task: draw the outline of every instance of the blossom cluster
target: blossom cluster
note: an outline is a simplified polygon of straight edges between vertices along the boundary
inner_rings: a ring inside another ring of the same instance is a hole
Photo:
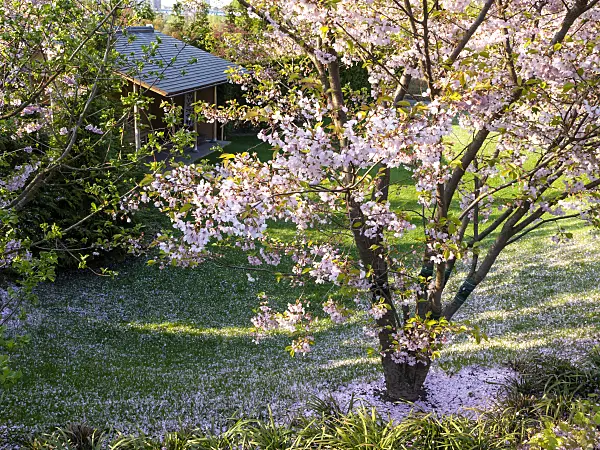
[[[407,364],[411,366],[418,364],[423,364],[427,365],[438,356],[438,352],[442,344],[447,340],[446,335],[451,332],[457,333],[470,331],[465,327],[452,324],[444,319],[440,320],[414,318],[409,320],[403,328],[397,330],[392,334],[393,342],[393,347],[382,355],[389,356],[395,362],[399,364]]]
[[[323,311],[328,314],[331,319],[334,323],[344,323],[347,318],[347,312],[339,305],[332,299],[330,297],[323,305]]]
[[[17,239],[10,239],[4,243],[3,241],[3,246],[0,258],[0,269],[8,267],[17,257],[24,257],[29,260],[30,255],[29,251],[21,252],[23,245],[22,241]]]
[[[15,173],[10,179],[4,180],[0,179],[0,188],[4,188],[9,192],[13,192],[18,190],[22,188],[33,173],[35,173],[39,166],[39,162],[35,162],[37,163],[22,165],[18,165],[13,168]]]
[[[312,315],[306,309],[309,305],[308,303],[304,304],[298,299],[294,304],[289,303],[286,310],[282,313],[278,313],[274,311],[269,307],[267,302],[263,302],[260,306],[255,317],[251,320],[256,329],[262,332],[278,330],[289,332],[294,332],[302,330],[307,331],[312,320]]]

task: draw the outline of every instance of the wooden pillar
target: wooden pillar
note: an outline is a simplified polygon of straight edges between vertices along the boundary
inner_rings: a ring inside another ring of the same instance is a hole
[[[175,97],[170,97],[171,107],[172,107],[171,111],[174,111],[176,104]],[[171,131],[173,135],[177,132],[177,124],[178,123],[174,122],[171,128]],[[184,98],[184,106],[185,104],[185,96]]]
[[[139,119],[140,121],[139,112],[139,108],[137,103],[137,99],[139,91],[139,87],[134,81],[133,87],[133,91],[136,98],[133,111],[134,113],[134,136],[136,152],[139,152],[141,149],[141,141],[140,128]]]
[[[194,150],[195,152],[199,151],[199,146],[198,139],[199,141],[198,126],[198,120],[197,116],[195,112],[195,105],[194,107],[194,125],[195,139]],[[196,104],[197,100],[197,91],[194,91],[194,105]]]
[[[216,119],[215,118],[213,125],[213,137],[211,142],[217,142],[218,134],[218,123]],[[213,97],[215,109],[217,106],[217,86],[214,86],[213,90],[213,94],[214,98]]]

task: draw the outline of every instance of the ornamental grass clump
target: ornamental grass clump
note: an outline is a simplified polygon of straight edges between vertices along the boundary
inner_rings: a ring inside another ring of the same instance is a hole
[[[30,450],[99,450],[103,448],[106,441],[106,432],[92,427],[86,424],[78,424],[72,423],[63,428],[57,428],[53,433],[44,434],[33,440],[29,445]]]
[[[423,450],[546,449],[596,449],[595,444],[600,436],[597,429],[600,418],[600,407],[579,400],[572,407],[569,414],[559,421],[540,416],[538,422],[530,421],[526,428],[508,427],[509,420],[499,420],[503,415],[481,417],[475,420],[456,415],[438,417],[432,414],[411,415],[399,424],[380,416],[374,408],[361,408],[339,416],[327,416],[299,419],[290,424],[278,424],[271,419],[263,420],[239,420],[221,434],[211,434],[200,430],[171,432],[160,438],[153,438],[145,435],[131,436],[120,435],[109,444],[99,442],[93,447],[78,447],[66,438],[63,430],[38,438],[28,446],[33,450],[71,450],[108,448],[112,450],[219,450],[223,449],[254,450],[296,450],[329,449],[344,450],[366,448],[376,450]],[[553,442],[565,443],[561,446],[552,446]],[[507,416],[510,421],[514,416]]]
[[[496,432],[514,436],[516,443],[527,443],[531,449],[577,449],[598,449],[600,441],[600,404],[598,400],[600,389],[600,366],[595,358],[597,346],[590,352],[589,359],[590,364],[583,367],[576,366],[569,362],[555,358],[537,359],[526,359],[514,362],[513,367],[519,372],[519,376],[509,381],[505,386],[506,394],[493,410],[483,414],[484,419]]]

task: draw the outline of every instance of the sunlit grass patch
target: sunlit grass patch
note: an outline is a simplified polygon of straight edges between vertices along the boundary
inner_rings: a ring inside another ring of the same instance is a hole
[[[158,323],[141,323],[131,322],[125,325],[131,329],[145,332],[189,335],[204,336],[236,337],[245,336],[245,337],[254,335],[251,327],[233,327],[209,328],[195,327],[187,324],[170,322]]]

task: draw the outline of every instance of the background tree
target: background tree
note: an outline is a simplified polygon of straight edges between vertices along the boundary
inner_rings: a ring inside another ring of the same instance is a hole
[[[216,44],[214,37],[214,30],[220,26],[217,24],[212,24],[209,18],[209,4],[203,0],[184,0],[173,5],[173,13],[167,16],[155,18],[154,23],[155,28],[164,33],[168,34],[189,44],[209,52],[213,52]]]
[[[134,190],[143,175],[145,158],[161,146],[150,136],[148,145],[137,152],[131,138],[134,104],[145,104],[144,93],[123,95],[124,80],[114,72],[120,58],[113,49],[120,29],[145,18],[145,8],[133,1],[113,0],[90,2],[83,0],[38,1],[36,2],[8,1],[0,11],[2,30],[0,37],[0,199],[0,347],[12,349],[23,340],[14,326],[23,309],[34,297],[34,288],[39,282],[54,280],[56,265],[88,267],[88,262],[116,249],[138,251],[141,225],[134,225],[122,205],[123,197]],[[19,376],[8,368],[8,356],[0,354],[0,385],[11,385]],[[107,269],[92,269],[102,276],[112,274]]]
[[[191,15],[190,20],[186,28],[186,36],[190,44],[210,52],[214,49],[213,30],[214,27],[209,20],[209,4],[203,0],[188,0],[186,3],[186,8]]]
[[[165,257],[180,265],[193,265],[218,255],[218,246],[234,244],[248,252],[249,270],[284,264],[289,255],[292,267],[278,275],[298,284],[308,280],[333,283],[349,295],[367,294],[367,308],[376,324],[388,397],[416,400],[445,332],[462,330],[449,322],[497,261],[501,251],[531,231],[575,216],[597,223],[600,178],[598,140],[600,110],[598,85],[599,35],[597,0],[544,1],[500,0],[291,1],[239,0],[252,17],[260,18],[268,27],[260,44],[265,54],[306,58],[307,64],[290,63],[279,69],[257,67],[232,76],[248,93],[246,106],[231,105],[215,111],[206,105],[198,106],[208,118],[249,121],[262,127],[259,137],[275,149],[272,161],[262,162],[250,154],[224,155],[223,163],[215,168],[195,166],[177,168],[167,175],[157,175],[147,192],[170,217],[178,233],[159,242]],[[264,302],[254,322],[260,329],[287,329],[297,334],[290,351],[307,352],[312,342],[305,305],[300,300],[282,313],[276,313]],[[357,92],[341,82],[341,67],[361,63],[369,70],[371,93]],[[416,269],[402,238],[418,224],[422,233],[422,258]],[[267,232],[274,220],[293,223],[297,237],[281,242]],[[409,169],[420,200],[418,207],[401,201],[409,186],[400,182],[403,168]],[[445,292],[458,259],[469,257],[465,276],[456,292]],[[342,307],[328,300],[323,307],[335,320],[344,320]],[[411,98],[410,87],[414,79],[425,84],[424,98]],[[468,132],[468,142],[456,142],[454,123]],[[559,226],[556,239],[570,237]]]
[[[183,3],[179,2],[175,2],[173,5],[173,9],[172,14],[168,15],[162,31],[178,39],[182,39],[184,35],[184,31],[186,23],[186,18],[184,14],[185,12]]]
[[[251,17],[248,13],[247,9],[236,0],[234,0],[224,8],[225,12],[225,20],[213,29],[214,38],[214,52],[219,55],[227,59],[233,60],[241,64],[254,64],[258,61],[262,61],[274,55],[264,54],[260,45],[255,45],[257,41],[260,41],[266,29],[266,24],[256,16]]]

